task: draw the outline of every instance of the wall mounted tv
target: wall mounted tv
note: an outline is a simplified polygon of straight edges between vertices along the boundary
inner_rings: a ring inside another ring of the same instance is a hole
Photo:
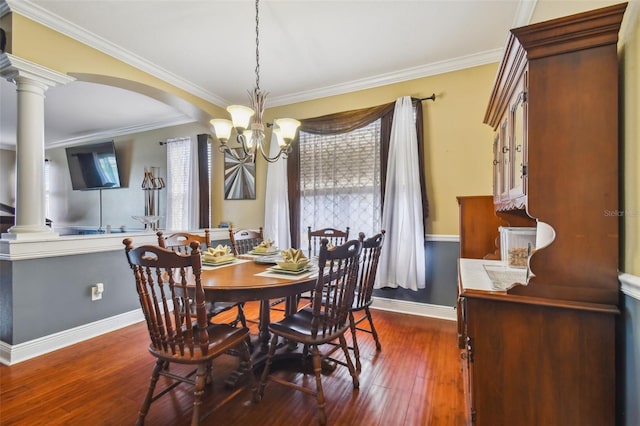
[[[73,190],[82,190],[105,189],[117,188],[121,187],[114,142],[106,142],[76,146],[66,148],[66,153]]]

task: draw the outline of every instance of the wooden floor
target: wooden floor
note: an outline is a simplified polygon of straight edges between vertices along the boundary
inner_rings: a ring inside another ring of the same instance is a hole
[[[373,310],[374,319],[383,347],[377,354],[370,334],[360,334],[362,368],[359,390],[354,391],[346,368],[339,366],[332,374],[323,376],[329,425],[385,425],[448,425],[457,426],[465,424],[462,377],[456,339],[456,322]],[[9,367],[0,364],[0,425],[133,425],[149,382],[154,360],[147,352],[148,338],[144,322]],[[268,383],[263,401],[251,403],[251,393],[247,390],[227,404],[209,415],[201,424],[210,425],[317,425],[315,398],[277,384]],[[146,425],[188,425],[191,417],[192,392],[187,385],[181,385],[151,405]],[[234,356],[222,355],[215,365],[217,379],[225,377],[238,363]],[[211,390],[207,391],[203,413],[228,391],[218,379]],[[279,375],[313,387],[315,383],[313,376],[295,372],[281,371]],[[257,317],[256,305],[248,304],[248,317]]]

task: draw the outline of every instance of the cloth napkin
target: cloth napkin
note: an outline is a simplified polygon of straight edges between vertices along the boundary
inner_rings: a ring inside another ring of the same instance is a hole
[[[230,246],[225,246],[219,245],[214,248],[210,247],[203,253],[202,258],[208,261],[221,261],[224,259],[228,259],[232,256]]]
[[[276,249],[278,248],[274,246],[274,241],[270,239],[265,239],[267,240],[264,240],[258,245],[254,247],[254,251],[260,253],[264,253],[274,251],[278,250]]]
[[[290,248],[281,252],[282,258],[284,262],[291,263],[295,264],[308,263],[308,258],[304,254],[302,250],[298,249]]]

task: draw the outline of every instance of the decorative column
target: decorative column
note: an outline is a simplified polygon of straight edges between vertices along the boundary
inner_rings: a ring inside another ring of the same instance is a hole
[[[44,107],[45,91],[50,87],[71,82],[74,78],[43,67],[10,54],[5,53],[0,56],[0,76],[16,84],[17,96],[16,185],[16,202],[15,225],[9,229],[8,233],[2,234],[2,239],[44,239],[58,237],[57,233],[53,232],[45,223],[44,160]]]

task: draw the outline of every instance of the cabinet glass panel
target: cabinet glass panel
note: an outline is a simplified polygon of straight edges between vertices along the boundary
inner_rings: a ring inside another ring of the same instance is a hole
[[[506,200],[509,198],[509,194],[510,184],[509,186],[510,172],[509,138],[508,125],[508,119],[505,119],[500,128],[499,138],[500,142],[500,147],[499,158],[501,162],[501,168],[502,178],[498,181],[499,185],[500,200]]]
[[[526,170],[525,165],[526,133],[526,92],[521,91],[517,96],[511,108],[511,121],[512,125],[511,132],[511,144],[510,151],[512,172],[510,178],[509,192],[512,199],[524,195],[524,182]]]
[[[500,153],[500,142],[499,135],[496,135],[493,145],[493,183],[494,201],[499,202],[500,200],[500,183],[502,179],[502,165]]]

